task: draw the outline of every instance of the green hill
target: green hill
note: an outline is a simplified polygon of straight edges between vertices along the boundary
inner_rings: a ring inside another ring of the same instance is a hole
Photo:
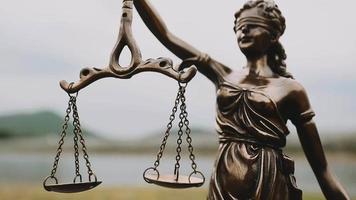
[[[61,131],[61,129],[63,122],[63,118],[55,113],[50,111],[40,111],[42,112],[28,113],[23,113],[15,114],[0,116],[0,139],[10,138],[29,137],[38,137],[50,135],[57,134]],[[85,130],[86,135],[92,135],[92,133]],[[73,131],[70,128],[69,131]]]
[[[51,111],[42,111],[40,112],[15,114],[0,116],[0,148],[15,149],[24,149],[28,150],[42,148],[54,148],[57,144],[64,118]],[[144,134],[147,136],[136,140],[124,141],[101,138],[89,131],[82,128],[91,149],[96,151],[109,152],[117,151],[118,152],[149,152],[157,151],[161,143],[164,136],[165,130],[159,130],[150,134]],[[191,136],[193,140],[193,145],[196,150],[207,153],[216,152],[218,145],[218,137],[215,130],[196,127],[191,127]],[[337,152],[342,151],[356,153],[356,132],[351,132],[342,134],[328,134],[328,137],[324,137],[323,144],[325,150]],[[177,143],[177,130],[173,129],[167,142],[167,150],[174,153]],[[301,152],[302,150],[299,141],[294,138],[289,138],[286,151],[293,152]],[[183,135],[183,145],[185,150],[187,145],[185,139],[186,135]],[[68,134],[72,135],[72,128],[69,126]],[[8,139],[13,139],[10,143]]]

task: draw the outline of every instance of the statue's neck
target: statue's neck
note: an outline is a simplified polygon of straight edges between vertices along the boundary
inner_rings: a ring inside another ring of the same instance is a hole
[[[265,55],[261,57],[251,58],[247,58],[247,63],[245,67],[244,67],[247,72],[248,75],[250,76],[254,76],[259,77],[257,76],[264,77],[274,77],[275,75],[275,74],[268,65],[267,59],[267,55]]]

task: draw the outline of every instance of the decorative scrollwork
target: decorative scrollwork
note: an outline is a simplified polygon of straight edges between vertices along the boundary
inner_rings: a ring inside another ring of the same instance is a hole
[[[173,62],[168,58],[162,58],[142,60],[141,53],[136,43],[132,34],[132,16],[133,0],[123,0],[121,22],[119,34],[117,42],[112,52],[109,65],[101,69],[93,67],[94,68],[85,68],[81,70],[79,82],[75,83],[70,87],[68,82],[64,80],[60,81],[60,85],[62,89],[69,93],[75,93],[97,80],[104,78],[111,77],[123,79],[129,79],[134,75],[144,71],[158,72],[168,76],[180,82],[185,83],[189,82],[196,74],[197,70],[190,62],[189,67],[184,70],[178,70],[180,65],[174,67]],[[122,50],[127,46],[131,53],[131,60],[129,66],[125,67],[121,66],[118,62],[122,52]]]

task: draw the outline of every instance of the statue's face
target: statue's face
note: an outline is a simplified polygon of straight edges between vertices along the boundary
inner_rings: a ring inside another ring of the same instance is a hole
[[[237,40],[240,50],[244,53],[246,57],[257,57],[262,56],[267,53],[268,50],[270,46],[274,41],[271,34],[266,28],[253,24],[249,24],[247,23],[242,26],[237,30],[236,31]]]

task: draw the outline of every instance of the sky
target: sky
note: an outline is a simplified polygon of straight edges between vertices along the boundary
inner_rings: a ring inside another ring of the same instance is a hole
[[[59,80],[78,81],[80,70],[85,67],[106,67],[109,61],[109,57],[118,35],[122,0],[63,0],[59,1],[37,0],[26,1],[20,0],[0,0],[0,115],[45,110],[51,110],[63,116],[69,96],[59,87]],[[355,1],[350,0],[328,1],[322,0],[306,1],[276,0],[287,21],[287,29],[281,40],[286,50],[288,69],[306,89],[316,115],[315,119],[322,137],[327,137],[332,133],[350,132],[356,130],[355,116],[356,112],[356,95],[354,87],[356,86],[356,24]],[[140,137],[164,131],[177,91],[177,82],[161,74],[155,73],[140,73],[129,80],[111,79],[102,79],[88,86],[79,93],[78,104],[82,124],[105,137],[119,139],[128,139]],[[240,69],[246,62],[244,57],[238,48],[233,30],[233,15],[245,1],[231,0],[181,0],[177,1],[167,0],[150,0],[166,22],[170,31],[197,48],[234,69]],[[192,127],[202,127],[213,131],[215,126],[215,88],[203,75],[198,74],[189,84],[187,90],[187,102],[189,115]],[[176,64],[181,61],[162,46],[143,24],[134,10],[133,33],[144,58],[171,57]]]

